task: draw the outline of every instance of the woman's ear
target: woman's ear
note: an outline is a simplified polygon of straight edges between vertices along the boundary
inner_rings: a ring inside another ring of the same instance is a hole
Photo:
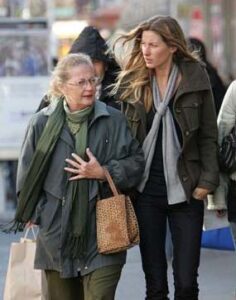
[[[170,46],[170,50],[173,55],[177,50],[177,47],[173,47],[175,46],[171,47]]]
[[[65,88],[66,90],[66,85],[62,83],[59,83],[58,86],[58,90],[59,90],[61,94],[65,95],[66,92]]]

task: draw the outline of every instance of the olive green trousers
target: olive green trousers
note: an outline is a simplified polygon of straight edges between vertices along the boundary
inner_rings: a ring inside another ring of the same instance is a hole
[[[49,295],[48,300],[114,300],[116,288],[120,277],[123,265],[113,265],[100,268],[84,276],[80,276],[73,278],[65,279],[60,277],[59,273],[55,271],[47,270],[45,271],[48,285],[48,293]]]

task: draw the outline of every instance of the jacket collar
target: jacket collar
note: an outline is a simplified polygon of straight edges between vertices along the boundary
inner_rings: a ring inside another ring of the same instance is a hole
[[[211,89],[209,79],[203,63],[199,62],[196,62],[188,60],[189,61],[185,60],[178,64],[182,77],[175,98],[176,99],[183,94],[191,92],[202,91]],[[131,105],[134,106],[137,111],[138,111],[140,115],[142,113],[144,108],[143,103],[139,102],[134,103],[130,101],[126,101]]]
[[[110,114],[107,108],[107,105],[104,103],[100,101],[95,101],[94,110],[94,114],[92,119],[89,125],[90,128],[94,123],[95,121],[101,117],[106,117],[110,116]]]
[[[106,104],[100,101],[96,101],[94,107],[94,112],[92,120],[90,121],[89,128],[93,125],[95,121],[101,117],[108,116],[110,116],[110,113],[108,112]],[[62,130],[60,137],[61,139],[73,148],[74,146],[74,140],[70,132],[66,123],[65,123]],[[42,110],[45,116],[50,116],[55,109],[56,107],[57,102],[56,101],[52,101],[50,105]]]
[[[110,114],[107,109],[107,108],[106,104],[100,101],[95,101],[94,110],[94,115],[92,121],[93,121],[102,116],[109,116]],[[52,114],[56,107],[57,103],[58,100],[54,100],[50,103],[51,104],[43,109],[42,110],[44,114],[44,115],[49,116]]]
[[[179,64],[179,67],[182,77],[177,93],[176,98],[177,98],[182,94],[190,92],[202,91],[211,89],[210,88],[210,84],[207,73],[206,72],[202,63],[190,61],[184,61]]]

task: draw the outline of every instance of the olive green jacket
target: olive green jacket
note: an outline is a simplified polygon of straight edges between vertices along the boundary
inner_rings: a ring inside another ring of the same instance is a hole
[[[219,172],[217,154],[217,131],[216,116],[209,79],[205,70],[201,64],[196,62],[184,61],[179,66],[182,78],[176,93],[173,106],[174,116],[181,130],[183,139],[181,154],[178,160],[178,172],[188,200],[190,199],[193,191],[196,187],[206,188],[212,191],[215,190],[219,183]],[[146,129],[146,114],[143,103],[139,102],[133,103],[131,100],[123,103],[122,108],[123,112],[126,116],[133,135],[142,143],[147,134]]]

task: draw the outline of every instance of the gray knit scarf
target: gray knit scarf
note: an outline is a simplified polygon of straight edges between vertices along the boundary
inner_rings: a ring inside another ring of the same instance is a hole
[[[156,78],[153,76],[152,80],[153,100],[156,111],[151,128],[143,143],[143,149],[146,162],[145,169],[142,180],[138,188],[139,193],[143,191],[149,177],[150,169],[154,154],[161,118],[163,125],[162,146],[163,152],[163,157],[164,173],[167,189],[168,204],[174,204],[186,201],[186,196],[179,177],[177,167],[177,163],[181,150],[173,118],[170,110],[168,106],[170,100],[173,95],[179,71],[177,66],[173,65],[168,82],[167,88],[164,96],[162,100],[160,94],[158,86],[156,82]]]

